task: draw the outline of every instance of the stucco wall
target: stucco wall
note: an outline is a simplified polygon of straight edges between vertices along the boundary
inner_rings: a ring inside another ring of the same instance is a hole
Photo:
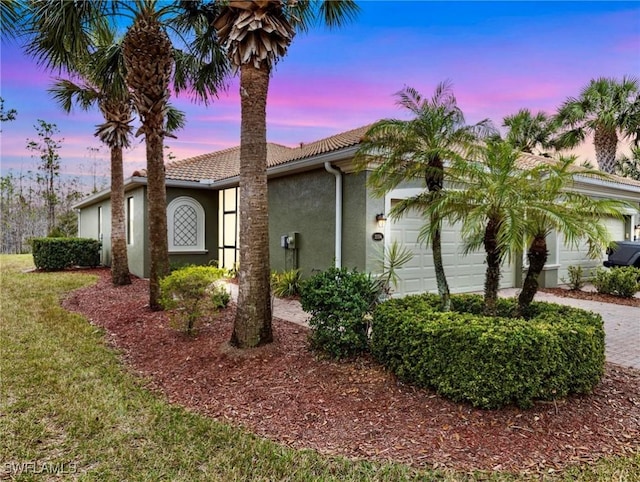
[[[127,252],[129,268],[130,272],[140,277],[148,277],[149,271],[149,265],[147,243],[147,230],[145,229],[147,216],[146,203],[146,187],[142,186],[126,192],[124,197],[125,205],[125,225],[129,223],[126,215],[128,199],[133,197],[133,230],[131,238],[131,242],[127,244]]]
[[[82,209],[78,217],[78,236],[86,238],[100,239],[99,232],[99,208],[102,207],[102,243],[100,257],[100,261],[102,265],[109,266],[111,262],[111,209],[109,200],[105,200],[89,207]]]
[[[269,228],[271,268],[279,271],[292,269],[296,267],[301,269],[303,276],[308,276],[317,271],[325,270],[333,264],[334,257],[335,221],[335,179],[333,175],[323,170],[315,170],[310,172],[269,180]],[[294,232],[299,233],[297,250],[286,250],[280,246],[280,237]]]

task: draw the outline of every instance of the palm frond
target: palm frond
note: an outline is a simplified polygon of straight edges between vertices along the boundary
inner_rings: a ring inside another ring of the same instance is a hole
[[[23,24],[25,21],[25,11],[26,5],[24,0],[2,0],[0,3],[0,37],[4,40],[12,39],[19,35],[23,28]]]
[[[110,19],[108,12],[112,5],[106,0],[98,0],[90,2],[73,2],[62,0],[54,1],[38,1],[31,4],[29,10],[28,22],[25,28],[27,36],[26,52],[34,58],[40,64],[51,70],[77,71],[92,51],[92,32],[102,29],[106,29]]]
[[[166,128],[167,134],[172,135],[176,131],[185,127],[186,123],[186,116],[184,112],[180,110],[169,104],[165,110]]]
[[[99,92],[91,86],[85,83],[75,83],[68,79],[64,79],[58,78],[48,90],[52,95],[57,104],[61,106],[66,112],[71,112],[75,104],[83,110],[88,110],[96,104],[100,97]]]

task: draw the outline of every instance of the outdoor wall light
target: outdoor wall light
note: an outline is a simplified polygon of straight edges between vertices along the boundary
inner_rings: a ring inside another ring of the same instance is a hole
[[[386,223],[387,219],[384,214],[385,213],[379,213],[378,215],[377,213],[375,218],[377,222],[378,227],[382,229],[384,228]]]

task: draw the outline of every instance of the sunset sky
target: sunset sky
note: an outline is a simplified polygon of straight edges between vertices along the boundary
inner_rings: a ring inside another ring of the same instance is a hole
[[[487,117],[500,126],[503,117],[523,108],[551,113],[569,96],[576,96],[591,78],[632,76],[640,77],[640,2],[417,2],[360,1],[362,12],[354,23],[332,32],[320,27],[296,36],[287,56],[274,69],[268,101],[268,141],[291,146],[325,137],[387,117],[407,117],[395,104],[394,94],[405,86],[413,87],[429,96],[438,82],[451,79],[459,104],[471,124]],[[5,109],[16,108],[19,119],[2,125],[0,154],[2,174],[36,166],[26,146],[27,138],[36,138],[34,126],[39,118],[58,125],[63,143],[62,160],[64,174],[86,174],[93,158],[108,164],[108,150],[103,147],[98,155],[91,155],[88,148],[101,147],[93,132],[101,117],[97,111],[65,114],[56,106],[47,92],[52,76],[22,54],[19,44],[3,40],[0,55],[0,95],[5,99]],[[187,113],[187,127],[174,139],[166,140],[170,150],[178,159],[239,145],[240,111],[237,79],[231,79],[228,91],[207,107],[191,103],[187,98],[172,99],[174,104]],[[125,153],[125,176],[144,166],[144,148],[138,138],[136,147]],[[591,155],[589,149],[582,150],[587,157]]]

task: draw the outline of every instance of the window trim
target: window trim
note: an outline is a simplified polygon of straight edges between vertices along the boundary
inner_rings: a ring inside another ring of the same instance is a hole
[[[134,196],[129,196],[126,200],[126,244],[130,246],[134,245]]]
[[[103,208],[101,204],[99,207],[98,205],[98,238],[102,243],[104,230],[103,229]]]
[[[193,198],[188,196],[181,196],[172,200],[167,207],[168,250],[170,254],[204,254],[208,253],[205,243],[205,212],[201,204]],[[176,210],[183,205],[187,205],[193,208],[196,214],[196,246],[177,246],[173,245],[175,224],[174,218]]]
[[[219,191],[219,220],[218,259],[218,266],[228,269],[236,269],[239,261],[239,187],[233,187],[225,189]],[[234,229],[233,236],[235,242],[231,245],[226,244],[227,232],[226,216],[233,216],[234,222]],[[226,266],[225,260],[227,251],[233,252],[233,262],[232,266]],[[227,205],[226,193],[232,193],[233,197],[233,210]]]

